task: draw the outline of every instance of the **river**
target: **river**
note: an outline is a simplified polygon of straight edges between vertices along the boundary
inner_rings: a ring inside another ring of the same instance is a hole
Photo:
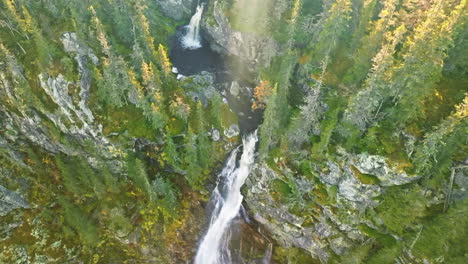
[[[234,96],[228,90],[234,81],[245,87],[249,85],[249,80],[242,79],[231,73],[225,65],[226,57],[211,50],[209,44],[203,36],[199,26],[204,5],[200,5],[197,9],[189,25],[179,28],[169,41],[170,45],[170,58],[179,75],[187,76],[198,74],[203,71],[207,71],[213,74],[215,78],[215,85],[218,90],[228,101],[230,107],[238,116],[240,129],[243,136],[242,144],[230,153],[224,167],[217,177],[216,183],[207,206],[207,226],[204,233],[200,234],[199,242],[194,260],[194,264],[223,264],[252,262],[265,264],[270,263],[271,254],[272,250],[267,238],[258,232],[255,224],[251,221],[242,205],[243,197],[241,193],[241,188],[247,178],[254,163],[256,146],[258,139],[256,129],[261,120],[261,112],[251,110],[251,89],[249,94],[245,92]],[[246,259],[246,255],[254,255],[253,259]]]

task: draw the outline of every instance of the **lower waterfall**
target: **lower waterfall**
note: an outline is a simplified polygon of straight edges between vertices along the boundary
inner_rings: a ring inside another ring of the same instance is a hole
[[[256,141],[258,140],[256,131],[243,139],[243,151],[238,166],[236,166],[236,158],[240,148],[237,148],[231,153],[226,164],[219,177],[217,186],[216,186],[210,199],[214,206],[208,231],[203,238],[196,255],[194,264],[212,264],[231,263],[230,255],[227,246],[228,238],[225,233],[229,227],[232,220],[236,217],[240,210],[243,198],[240,190],[249,174],[254,161]]]

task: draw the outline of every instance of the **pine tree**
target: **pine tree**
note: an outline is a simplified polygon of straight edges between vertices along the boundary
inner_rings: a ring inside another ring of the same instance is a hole
[[[412,164],[416,164],[417,168],[417,173],[424,175],[434,172],[434,168],[439,166],[443,159],[452,159],[452,155],[462,147],[463,143],[459,142],[459,139],[463,139],[466,134],[468,127],[468,95],[466,95],[463,101],[458,105],[456,107],[455,111],[438,125],[434,130],[426,134],[422,143],[416,149]]]
[[[401,66],[397,69],[392,80],[392,85],[395,92],[395,98],[396,106],[393,110],[393,116],[401,125],[424,115],[424,99],[434,92],[433,87],[440,78],[447,53],[447,49],[452,45],[453,41],[452,35],[454,26],[457,24],[461,16],[466,16],[466,0],[461,0],[449,15],[445,14],[445,9],[451,6],[449,1],[443,1],[441,0],[434,3],[432,7],[428,12],[425,21],[420,24],[416,27],[413,35],[405,42],[404,47],[403,61]]]
[[[170,166],[176,171],[180,171],[180,157],[175,144],[170,135],[166,132],[164,139],[164,144],[162,148],[162,157],[163,161],[167,163]]]
[[[204,177],[202,173],[202,168],[200,167],[197,144],[196,136],[193,132],[189,131],[186,135],[185,145],[184,150],[184,160],[185,178],[189,184],[193,189],[201,189],[202,187]]]
[[[154,45],[155,40],[152,33],[150,31],[150,27],[149,22],[147,18],[144,13],[144,12],[147,7],[145,4],[140,1],[138,1],[135,5],[136,12],[135,17],[136,15],[136,20],[138,27],[141,31],[143,39],[146,45],[144,46],[149,50],[149,54],[150,54],[155,58],[159,57],[158,56],[158,52],[155,47],[155,43]]]
[[[316,38],[312,44],[313,46],[313,61],[320,62],[326,57],[335,49],[338,44],[339,38],[345,33],[349,26],[350,15],[352,11],[351,6],[351,2],[348,0],[336,0],[330,7],[326,14],[326,17]]]
[[[170,76],[172,68],[172,66],[168,57],[165,47],[160,44],[159,43],[158,50],[158,61],[161,66],[162,70],[162,71],[166,77]]]
[[[280,126],[278,115],[279,115],[277,90],[277,85],[275,85],[272,91],[267,100],[267,106],[264,112],[263,117],[263,122],[260,128],[260,135],[259,152],[264,158],[268,154],[269,150],[274,146],[274,142],[276,142],[275,137],[278,133],[280,129],[279,124]]]
[[[320,118],[324,111],[323,105],[321,102],[321,91],[324,77],[328,64],[328,57],[326,57],[321,65],[321,75],[307,95],[303,105],[300,108],[300,112],[292,121],[287,134],[288,145],[294,149],[299,147],[308,140],[311,135],[320,135]]]
[[[372,58],[376,55],[380,48],[385,37],[386,32],[388,32],[390,28],[395,26],[396,23],[395,18],[396,9],[398,4],[398,0],[384,1],[382,9],[379,14],[378,21],[370,22],[369,31],[360,41],[359,47],[353,56],[354,63],[352,67],[345,78],[345,81],[349,83],[360,83],[365,78],[372,63]],[[369,5],[375,5],[375,3],[369,3]]]
[[[375,122],[378,113],[383,104],[391,95],[392,90],[389,90],[389,80],[391,76],[391,71],[394,64],[394,56],[397,46],[401,41],[406,31],[405,26],[400,26],[392,32],[386,34],[386,42],[372,60],[373,64],[372,68],[366,79],[363,90],[359,91],[355,96],[351,98],[348,108],[345,113],[344,120],[354,125],[362,131],[366,129],[370,123]]]
[[[105,56],[101,56],[102,64],[102,73],[95,67],[95,76],[97,77],[98,91],[98,96],[101,101],[109,105],[117,107],[121,107],[129,102],[136,104],[138,103],[138,99],[144,96],[142,88],[136,79],[134,72],[128,69],[126,62],[122,57],[115,55],[106,35],[105,29],[92,5],[88,8],[92,15],[92,21],[94,28],[96,31],[97,39]]]

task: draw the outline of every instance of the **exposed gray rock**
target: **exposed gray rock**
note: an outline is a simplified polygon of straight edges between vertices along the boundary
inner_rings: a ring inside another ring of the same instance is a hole
[[[63,75],[59,74],[55,79],[43,73],[39,75],[39,79],[41,86],[50,97],[54,103],[58,105],[60,110],[57,114],[64,114],[70,124],[71,125],[66,126],[59,117],[50,114],[46,114],[64,133],[68,133],[85,135],[89,135],[95,138],[101,131],[92,124],[94,118],[90,109],[86,106],[86,102],[82,99],[79,104],[79,107],[76,106],[72,98],[69,94],[68,88],[72,83],[65,80]]]
[[[202,71],[201,73],[196,75],[190,76],[190,79],[184,83],[184,88],[190,91],[186,92],[191,96],[193,101],[199,100],[205,108],[208,104],[208,101],[216,95],[220,95],[214,86],[214,78],[213,74],[206,71]]]
[[[31,263],[31,259],[29,256],[25,246],[21,245],[13,245],[15,246],[9,248],[9,252],[6,253],[9,254],[10,254],[15,257],[12,258],[10,258],[15,260],[16,261],[10,264],[26,264]],[[0,252],[0,257],[2,257],[3,253],[4,252]]]
[[[178,80],[182,80],[186,78],[186,76],[181,74],[177,74],[176,79]]]
[[[72,32],[67,32],[62,35],[61,40],[63,45],[66,52],[72,53],[76,53],[79,55],[84,56],[88,56],[91,60],[93,64],[97,65],[99,62],[99,60],[96,55],[92,52],[90,48],[80,42],[77,37],[76,33]]]
[[[4,216],[14,209],[23,208],[28,208],[29,206],[26,202],[18,193],[11,191],[0,185],[0,216]]]
[[[176,20],[186,19],[190,17],[192,12],[191,12],[193,4],[194,4],[194,0],[156,0],[156,2],[160,7],[163,13],[167,16]]]
[[[23,223],[20,221],[12,221],[8,223],[2,223],[0,226],[0,242],[9,238],[15,229]]]
[[[329,169],[330,170],[326,173],[322,173],[320,174],[320,178],[322,181],[331,185],[337,185],[340,180],[342,173],[342,172],[338,164],[334,163],[330,161],[327,161],[327,166]]]
[[[384,157],[376,155],[369,155],[364,153],[356,156],[354,160],[353,159],[353,164],[361,173],[375,175],[380,181],[379,185],[385,186],[400,185],[405,184],[420,178],[420,176],[410,176],[405,173],[398,173],[393,169],[389,167]]]
[[[359,224],[366,224],[370,221],[362,217],[367,207],[376,205],[372,198],[380,193],[380,187],[376,185],[364,185],[356,180],[349,169],[341,169],[340,165],[330,161],[328,165],[328,172],[320,174],[318,178],[328,186],[337,188],[335,203],[329,205],[320,204],[313,217],[310,213],[304,212],[298,215],[291,212],[290,204],[273,199],[270,194],[273,181],[278,180],[295,180],[299,193],[311,194],[314,186],[306,186],[301,179],[301,175],[296,175],[288,168],[281,168],[281,174],[271,169],[265,164],[256,164],[246,182],[245,200],[254,219],[267,229],[278,243],[285,247],[293,246],[301,248],[309,252],[313,256],[325,263],[331,254],[343,255],[354,242],[363,242],[365,237],[358,229]],[[339,193],[341,185],[343,193]],[[327,177],[329,172],[333,177]],[[310,221],[315,224],[310,226]]]
[[[223,12],[219,3],[215,1],[213,11],[213,17],[215,21],[214,26],[205,20],[203,25],[210,43],[212,49],[221,54],[238,57],[248,70],[255,71],[259,66],[266,67],[270,64],[272,58],[278,54],[279,50],[279,45],[271,38],[248,32],[243,32],[232,29],[227,18]]]
[[[345,198],[351,201],[358,202],[370,202],[370,199],[375,197],[380,194],[380,187],[376,185],[369,185],[361,183],[353,177],[348,177],[340,182],[338,186],[339,194]]]
[[[456,200],[460,200],[468,198],[468,175],[465,173],[468,169],[468,168],[461,168],[456,171],[454,181],[457,187],[458,188],[454,188],[451,195],[452,199]]]
[[[314,239],[315,227],[303,227],[305,219],[290,213],[288,206],[274,201],[269,193],[272,181],[279,178],[275,172],[270,169],[264,164],[255,164],[250,175],[246,182],[247,191],[245,195],[245,200],[253,214],[253,218],[269,231],[278,243],[285,247],[289,247],[293,246],[301,248],[308,251],[315,257],[325,260],[329,257],[325,249],[327,245],[325,240],[318,239]]]
[[[78,55],[74,57],[78,64],[79,73],[80,77],[80,90],[79,95],[81,99],[78,104],[80,109],[84,114],[88,121],[91,123],[94,121],[94,117],[91,110],[88,108],[87,103],[89,96],[91,84],[91,78],[89,73],[86,67],[86,61],[84,57]]]
[[[325,222],[320,222],[315,225],[315,234],[316,234],[321,238],[326,238],[334,234],[330,226]]]
[[[86,57],[87,57],[91,60],[93,64],[97,65],[99,63],[99,59],[92,52],[90,48],[83,44],[81,44],[74,32],[67,32],[62,35],[61,41],[63,45],[66,52],[72,53],[76,53],[76,56],[74,58],[78,65],[78,69],[80,78],[80,90],[79,95],[81,99],[79,103],[78,102],[79,107],[84,114],[88,121],[88,122],[92,123],[94,121],[94,117],[91,111],[87,106],[87,102],[89,97],[89,93],[91,84],[91,78],[86,66],[87,62]]]
[[[0,149],[7,153],[11,160],[17,165],[24,168],[28,168],[28,166],[24,163],[23,158],[23,156],[17,151],[11,148],[14,147],[8,142],[15,142],[16,138],[15,136],[12,141],[11,137],[7,137],[3,138],[1,134],[0,136]],[[1,180],[2,173],[1,171],[0,174],[0,178]],[[2,127],[1,121],[0,123],[0,127]],[[4,139],[7,138],[8,140]],[[0,117],[1,119],[1,114]],[[0,170],[2,169],[1,167]]]
[[[328,172],[324,173],[323,172],[319,174],[319,179],[326,184],[338,186],[338,194],[349,201],[370,203],[372,198],[378,196],[380,193],[380,187],[376,185],[363,184],[356,179],[351,171],[346,167],[342,169],[339,164],[329,161],[327,163]]]
[[[349,247],[350,249],[351,245],[348,243],[347,243],[343,237],[339,237],[329,240],[330,246],[330,248],[336,253],[334,254],[340,255],[344,254]]]
[[[65,114],[65,115],[71,123],[75,123],[72,113],[76,111],[75,107],[70,96],[68,92],[68,88],[71,83],[64,79],[63,75],[59,74],[55,79],[51,77],[46,74],[40,74],[39,78],[41,86],[44,90],[51,98],[61,109],[61,112]]]
[[[199,86],[212,86],[214,82],[214,77],[213,73],[207,72],[208,71],[203,71],[199,74],[191,76],[193,81],[194,85]]]
[[[228,129],[224,130],[224,135],[229,138],[231,138],[239,135],[240,134],[240,130],[238,125],[234,124],[231,124]]]
[[[220,140],[220,132],[216,129],[214,128],[213,127],[209,133],[209,136],[210,134],[212,140],[216,142]]]
[[[59,143],[52,143],[48,136],[42,120],[35,111],[30,110],[30,111],[22,113],[22,117],[15,114],[8,115],[9,120],[15,123],[15,127],[17,127],[21,134],[34,144],[36,144],[46,150],[52,153],[56,153],[61,152],[69,154],[74,152],[70,149],[65,147]]]

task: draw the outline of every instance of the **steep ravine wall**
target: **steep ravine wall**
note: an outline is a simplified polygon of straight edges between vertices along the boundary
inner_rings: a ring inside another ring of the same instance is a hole
[[[296,247],[306,250],[315,258],[326,263],[332,254],[340,255],[344,254],[356,244],[362,243],[366,239],[366,235],[360,229],[361,224],[378,229],[376,225],[381,220],[366,216],[366,210],[373,210],[380,204],[374,199],[381,195],[387,187],[401,185],[417,180],[418,176],[410,176],[390,168],[383,157],[364,154],[356,155],[345,154],[337,161],[328,161],[325,167],[319,168],[313,165],[313,174],[306,175],[283,166],[279,159],[273,168],[262,162],[257,164],[247,182],[245,190],[245,201],[253,218],[266,228],[277,242],[285,248]],[[371,183],[363,179],[363,175],[372,175],[376,180]]]

